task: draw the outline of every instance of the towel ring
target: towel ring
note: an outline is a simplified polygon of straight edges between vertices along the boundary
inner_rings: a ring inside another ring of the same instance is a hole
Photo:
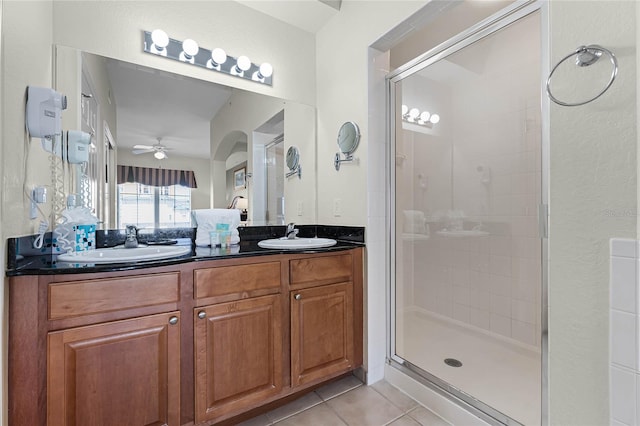
[[[614,81],[618,71],[618,64],[615,55],[609,50],[598,45],[590,45],[588,46],[580,46],[573,52],[567,55],[563,58],[554,66],[549,75],[546,82],[546,91],[550,99],[557,104],[564,106],[580,106],[595,100],[607,91]],[[554,97],[551,91],[550,86],[551,79],[556,69],[564,62],[573,56],[576,56],[575,65],[582,67],[590,66],[599,60],[603,53],[607,54],[613,67],[609,81],[602,91],[592,98],[585,101],[573,103],[564,102]]]

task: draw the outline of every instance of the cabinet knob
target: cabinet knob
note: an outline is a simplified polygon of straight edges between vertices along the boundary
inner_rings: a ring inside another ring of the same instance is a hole
[[[301,294],[296,294],[295,296],[294,294],[294,299],[297,300],[301,300],[302,296]]]
[[[206,313],[204,311],[200,311],[198,314],[198,317],[201,319],[205,319],[206,317]]]
[[[174,325],[178,323],[178,317],[176,316],[172,316],[169,320],[169,324]]]

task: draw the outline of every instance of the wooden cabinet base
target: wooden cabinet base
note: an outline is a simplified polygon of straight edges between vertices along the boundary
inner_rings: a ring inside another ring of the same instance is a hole
[[[126,271],[10,277],[9,286],[8,420],[10,425],[49,426],[123,426],[156,425],[177,426],[232,425],[288,401],[361,366],[363,349],[363,248],[335,252],[282,254],[195,262]]]
[[[180,334],[177,322],[179,311],[136,319],[71,329],[49,333],[47,426],[155,425],[179,426],[180,386]]]
[[[200,423],[213,420],[227,414],[249,409],[270,397],[282,393],[282,322],[279,296],[266,296],[241,301],[224,303],[197,309],[198,313],[195,317],[195,388],[196,422]]]

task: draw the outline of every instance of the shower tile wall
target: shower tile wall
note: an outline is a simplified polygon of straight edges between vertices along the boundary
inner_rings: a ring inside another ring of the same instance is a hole
[[[610,407],[611,425],[618,426],[624,425],[628,426],[640,424],[640,370],[639,359],[640,353],[638,331],[640,324],[640,313],[638,309],[638,296],[640,295],[638,271],[638,241],[630,239],[611,239],[610,275]]]
[[[541,250],[537,219],[537,206],[541,196],[541,155],[539,49],[535,42],[514,40],[514,45],[488,46],[486,58],[452,57],[432,65],[422,73],[414,75],[402,82],[402,104],[439,113],[442,121],[430,128],[404,122],[398,139],[396,168],[397,188],[398,258],[402,265],[403,294],[398,294],[402,309],[433,313],[471,325],[530,346],[540,346]],[[430,239],[415,239],[406,233],[406,227],[402,222],[404,210],[417,210],[425,213],[429,225]],[[448,214],[450,210],[463,211],[465,230],[477,227],[489,235],[468,237],[448,237],[437,233],[451,225]],[[529,49],[517,48],[531,54],[515,67],[502,69],[503,64],[510,63],[516,43],[531,45]],[[523,87],[522,81],[535,82]]]

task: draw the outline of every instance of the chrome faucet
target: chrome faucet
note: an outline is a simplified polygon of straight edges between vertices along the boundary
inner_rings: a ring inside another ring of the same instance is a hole
[[[285,235],[287,239],[295,239],[299,231],[299,230],[294,228],[295,224],[293,223],[289,223],[287,226],[286,234]]]
[[[134,248],[138,247],[138,228],[134,225],[127,225],[125,231],[125,240],[124,247],[127,248]]]

